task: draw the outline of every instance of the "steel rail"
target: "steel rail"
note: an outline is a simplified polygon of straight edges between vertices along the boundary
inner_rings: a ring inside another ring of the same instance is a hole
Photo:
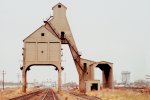
[[[55,96],[53,91],[51,91],[52,93],[52,97],[53,95],[54,100],[56,100]]]
[[[44,100],[46,97],[48,93],[48,88],[47,91],[43,98],[40,100]]]
[[[54,91],[50,89],[47,89],[46,94],[43,96],[44,97],[39,100],[47,100],[46,96],[47,97],[50,93],[52,96],[53,100],[57,100],[55,96]]]

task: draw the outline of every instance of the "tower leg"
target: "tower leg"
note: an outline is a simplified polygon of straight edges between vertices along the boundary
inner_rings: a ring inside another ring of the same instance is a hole
[[[107,81],[106,80],[108,79],[106,79],[104,71],[102,71],[102,77],[103,83],[102,81],[103,85],[102,83],[103,87],[103,88],[107,88]]]
[[[85,93],[85,88],[86,90],[85,83],[85,78],[86,78],[84,74],[80,75],[79,76],[79,89],[81,93]]]
[[[108,86],[111,90],[113,87],[113,71],[111,67],[109,74],[108,85]]]
[[[26,93],[26,72],[24,68],[22,71],[22,92],[25,93]]]
[[[103,88],[107,88],[112,89],[113,87],[113,73],[112,68],[110,68],[108,76],[106,75],[105,71],[101,72],[104,74],[102,74],[103,78]],[[107,77],[106,78],[106,76],[107,76]]]
[[[60,93],[61,89],[61,83],[62,85],[61,76],[61,71],[63,70],[59,69],[58,74],[58,93]]]

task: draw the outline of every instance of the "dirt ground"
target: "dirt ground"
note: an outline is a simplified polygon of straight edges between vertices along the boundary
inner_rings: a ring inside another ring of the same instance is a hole
[[[4,92],[1,88],[0,91],[0,100],[8,100],[15,97],[23,95],[22,91],[20,90],[23,89],[19,87],[17,88],[5,88]],[[31,89],[27,89],[27,93],[29,93],[36,90],[35,88],[29,88]]]
[[[103,100],[150,100],[150,88],[145,88],[145,89],[141,91],[142,90],[138,91],[129,90],[115,89],[103,89],[99,91],[94,91],[87,93],[86,94],[90,96],[93,96],[101,98]],[[8,88],[4,90],[5,91],[0,90],[0,100],[9,100],[9,99],[17,96],[22,95],[21,90],[21,88]],[[61,100],[79,100],[78,98],[74,96],[69,94],[69,93],[63,91],[58,95],[60,99],[61,97]],[[31,88],[27,90],[28,93],[37,90],[33,88]],[[79,93],[79,90],[73,90],[78,93]]]

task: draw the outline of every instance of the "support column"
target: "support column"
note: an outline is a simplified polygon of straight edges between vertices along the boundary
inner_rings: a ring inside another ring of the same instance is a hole
[[[85,91],[85,85],[83,77],[79,76],[79,89],[81,93],[84,93]]]
[[[110,69],[108,81],[108,86],[111,90],[113,87],[113,69],[111,67]]]
[[[59,68],[58,73],[58,93],[60,93],[61,89],[61,83],[62,85],[61,76],[61,70],[62,72],[61,68]]]
[[[79,89],[81,93],[85,93],[86,88],[85,81],[86,81],[88,76],[87,75],[84,71],[81,76],[80,74],[79,77]]]
[[[102,73],[103,79],[103,87],[106,88],[112,89],[113,87],[113,71],[111,67],[109,71],[107,78],[106,75],[105,70],[103,70],[103,75]]]
[[[25,68],[23,68],[22,73],[22,92],[25,93],[26,93],[26,73]]]
[[[102,77],[103,83],[102,81],[103,88],[104,88],[108,87],[105,85],[107,84],[105,74],[103,69],[102,73]]]

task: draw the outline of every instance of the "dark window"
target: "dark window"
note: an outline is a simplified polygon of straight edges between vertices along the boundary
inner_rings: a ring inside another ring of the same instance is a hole
[[[84,67],[88,66],[87,65],[87,63],[84,63]]]
[[[65,32],[61,32],[61,38],[64,39]]]
[[[44,51],[41,51],[41,53],[44,53]]]
[[[83,65],[85,72],[87,69],[87,63],[84,63]]]
[[[91,90],[91,91],[98,90],[98,83],[92,83]]]
[[[41,32],[41,36],[44,36],[46,34],[42,33]]]
[[[58,5],[58,8],[61,8],[61,5]]]

